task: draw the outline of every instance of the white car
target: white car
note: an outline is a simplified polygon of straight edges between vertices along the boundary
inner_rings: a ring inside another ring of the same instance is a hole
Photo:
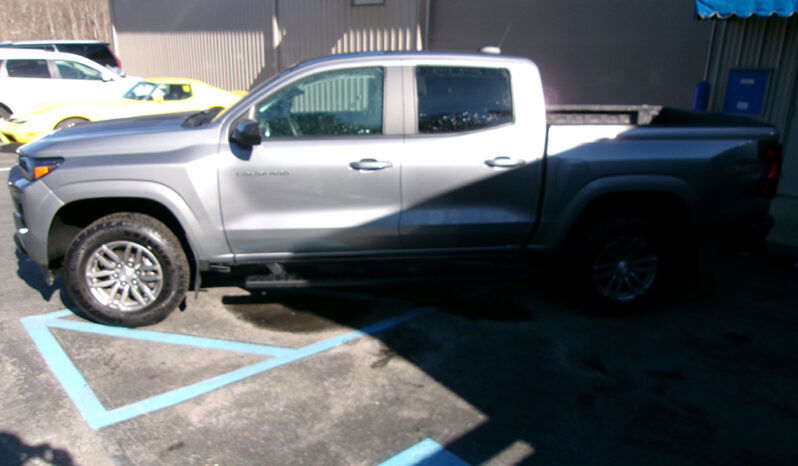
[[[138,78],[125,78],[93,61],[75,54],[34,50],[7,48],[0,48],[0,118],[7,118],[12,114],[22,114],[41,104],[101,100],[117,97],[137,82]]]

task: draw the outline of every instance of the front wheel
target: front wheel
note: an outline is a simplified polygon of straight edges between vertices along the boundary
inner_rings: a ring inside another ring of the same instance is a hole
[[[92,319],[105,324],[129,327],[135,327],[154,324],[164,319],[182,302],[188,289],[189,277],[189,268],[186,256],[178,239],[163,223],[146,215],[135,213],[117,213],[100,218],[81,231],[69,247],[65,260],[65,282],[68,293],[82,311]]]
[[[637,310],[651,303],[652,299],[659,293],[671,272],[676,253],[674,243],[656,221],[647,217],[630,216],[610,219],[597,223],[578,239],[571,256],[572,274],[589,309],[595,312],[607,314],[622,314]]]

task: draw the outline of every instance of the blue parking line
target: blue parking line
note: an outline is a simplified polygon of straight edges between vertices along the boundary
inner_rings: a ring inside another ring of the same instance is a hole
[[[130,339],[142,340],[210,349],[247,353],[268,356],[281,356],[289,354],[295,350],[286,348],[242,342],[216,339],[187,335],[126,328],[105,326],[91,323],[59,319],[52,319],[47,321],[47,327],[56,328]]]
[[[90,417],[95,413],[104,412],[104,407],[94,393],[85,379],[69,357],[64,351],[48,329],[37,320],[33,319],[23,319],[23,324],[40,351],[48,365],[75,404],[79,406],[81,412]]]
[[[470,466],[469,464],[447,450],[438,443],[431,439],[427,439],[423,441],[382,463],[378,466]]]
[[[43,315],[27,317],[21,320],[49,367],[90,427],[100,429],[116,423],[172,406],[266,371],[324,352],[364,336],[377,333],[426,315],[433,311],[427,309],[420,309],[356,331],[298,348],[284,348],[257,344],[151,331],[110,327],[97,324],[60,319],[73,313],[67,310],[59,311]],[[98,399],[88,383],[50,332],[50,328],[55,328],[103,335],[212,349],[263,355],[271,358],[199,382],[182,387],[115,409],[107,410]]]

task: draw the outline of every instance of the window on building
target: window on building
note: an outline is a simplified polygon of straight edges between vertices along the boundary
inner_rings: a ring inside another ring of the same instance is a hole
[[[439,133],[471,131],[503,125],[513,121],[513,110],[509,71],[505,69],[459,67],[431,67],[423,66],[416,69],[418,100],[418,132],[423,133]]]
[[[32,78],[50,78],[50,75],[47,62],[46,60],[37,60],[21,59],[19,60],[8,60],[6,63],[6,72],[9,77]]]
[[[383,69],[378,67],[369,67],[334,71],[321,73],[305,78],[278,91],[256,105],[255,112],[264,138],[372,135],[382,134],[383,126]]]

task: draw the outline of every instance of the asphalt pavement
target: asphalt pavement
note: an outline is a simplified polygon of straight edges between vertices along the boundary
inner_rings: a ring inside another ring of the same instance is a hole
[[[616,319],[593,316],[576,307],[566,284],[541,266],[523,280],[408,284],[401,286],[269,293],[257,296],[233,287],[207,288],[184,310],[147,329],[123,330],[94,324],[74,315],[59,282],[47,287],[33,264],[14,250],[10,199],[5,189],[0,194],[0,446],[0,464],[115,465],[327,465],[410,465],[425,457],[429,464],[642,465],[798,465],[798,301],[795,296],[796,270],[789,254],[773,257],[703,250],[700,271],[689,274],[649,312]],[[774,230],[773,246],[789,253],[792,249],[789,226]],[[0,170],[14,162],[13,154],[0,154]],[[776,210],[791,211],[789,200],[773,203]]]

